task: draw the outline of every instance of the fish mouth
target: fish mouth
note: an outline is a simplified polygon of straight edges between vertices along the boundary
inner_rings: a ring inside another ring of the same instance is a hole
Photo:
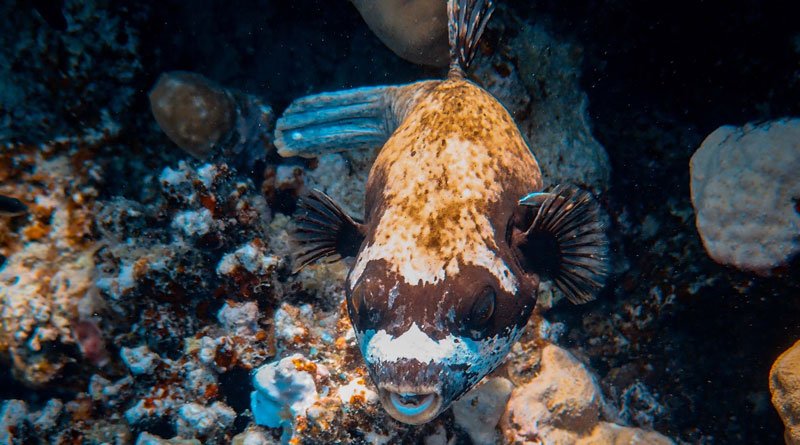
[[[379,396],[382,404],[387,413],[397,420],[407,424],[418,425],[428,422],[437,416],[440,412],[440,408],[442,404],[442,398],[433,388],[391,388],[383,386],[379,388]]]

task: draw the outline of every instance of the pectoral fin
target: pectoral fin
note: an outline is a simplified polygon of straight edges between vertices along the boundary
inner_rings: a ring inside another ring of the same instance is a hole
[[[608,273],[608,243],[598,204],[588,192],[573,187],[556,186],[552,191],[531,193],[520,200],[521,205],[534,207],[535,215],[528,229],[514,236],[513,243],[519,252],[521,263],[528,272],[537,274],[544,278],[552,280],[571,302],[577,304],[591,301],[603,286]]]
[[[307,265],[319,259],[331,262],[356,255],[364,239],[364,225],[348,215],[326,194],[314,188],[308,195],[301,198],[298,205],[298,214],[295,219],[296,227],[293,236],[296,245],[293,255],[295,273]]]

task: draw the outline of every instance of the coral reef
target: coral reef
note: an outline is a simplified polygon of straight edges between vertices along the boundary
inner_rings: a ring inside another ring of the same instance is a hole
[[[769,385],[772,396],[772,402],[784,422],[785,428],[785,440],[788,445],[795,445],[800,444],[800,340],[787,350],[776,359],[770,371]]]
[[[0,191],[11,194],[28,203],[29,215],[13,219],[14,223],[0,226],[5,263],[0,271],[0,315],[3,319],[0,334],[0,350],[7,359],[16,378],[29,385],[43,387],[60,378],[65,385],[73,384],[82,354],[99,363],[105,360],[94,314],[101,304],[95,281],[94,254],[98,247],[93,238],[94,206],[98,193],[100,169],[90,158],[114,134],[112,128],[107,128],[105,137],[91,133],[83,137],[65,138],[44,147],[21,144],[7,144],[0,149],[5,153],[0,170]]]
[[[182,161],[176,168],[166,167],[158,177],[160,198],[148,206],[120,198],[114,198],[98,212],[98,230],[107,247],[98,253],[99,263],[98,286],[111,297],[111,306],[115,308],[117,303],[156,301],[161,297],[167,301],[179,302],[184,298],[191,300],[194,295],[206,297],[214,294],[225,297],[246,298],[268,287],[268,276],[275,265],[267,250],[269,209],[250,181],[240,177],[227,164],[205,164],[195,168]],[[121,306],[117,310],[127,314],[131,309]],[[142,282],[153,283],[146,287],[137,286]],[[205,265],[201,268],[184,267],[198,264]],[[139,298],[143,292],[148,298]],[[217,291],[221,281],[223,287]]]
[[[0,5],[0,11],[7,31],[0,36],[0,142],[15,141],[44,142],[56,135],[79,135],[82,128],[95,128],[110,116],[123,115],[132,102],[135,91],[134,81],[143,69],[139,53],[139,18],[144,8],[131,15],[125,7],[109,8],[101,1],[65,0],[59,10],[66,23],[66,29],[60,30],[41,20],[32,20],[33,12],[28,2],[14,0]]]
[[[343,287],[344,269],[341,265],[333,264],[312,267],[298,275],[295,285],[307,292],[313,292],[329,304],[315,306],[305,303],[298,304],[284,303],[275,311],[273,318],[277,355],[277,359],[262,366],[253,375],[254,390],[251,396],[251,409],[256,423],[282,430],[283,441],[295,443],[332,442],[346,443],[363,441],[372,442],[371,438],[383,437],[387,439],[398,434],[390,427],[398,424],[382,412],[366,375],[343,302],[344,291]]]
[[[696,226],[707,252],[715,261],[751,271],[767,272],[785,263],[800,250],[800,179],[797,174],[800,169],[800,119],[782,119],[756,125],[750,124],[740,128],[729,126],[720,127],[706,138],[692,157],[690,165],[692,201],[696,212]]]
[[[313,364],[300,355],[296,354],[284,358],[277,362],[264,365],[258,369],[253,378],[255,389],[251,396],[251,406],[256,424],[274,428],[286,426],[290,432],[294,419],[299,416],[305,416],[307,411],[318,399],[315,379],[323,379],[329,377],[327,369],[323,366]]]
[[[149,205],[114,197],[95,210],[96,237],[76,255],[67,250],[75,236],[65,230],[81,230],[76,218],[72,224],[61,223],[57,213],[50,219],[53,229],[47,228],[43,239],[61,247],[57,274],[48,276],[54,265],[38,266],[53,255],[38,255],[44,243],[28,243],[23,250],[10,256],[10,263],[3,271],[5,282],[14,281],[5,291],[4,320],[17,323],[3,328],[5,333],[14,333],[10,352],[20,379],[36,385],[50,382],[67,364],[77,362],[88,372],[93,365],[102,368],[102,374],[77,373],[71,378],[82,380],[85,390],[72,403],[85,405],[78,423],[73,413],[71,427],[60,430],[58,437],[76,437],[93,444],[89,430],[111,431],[111,425],[102,425],[90,414],[97,411],[115,413],[107,419],[122,430],[148,430],[164,423],[180,437],[216,443],[229,439],[237,413],[225,402],[221,389],[238,373],[246,373],[274,353],[270,333],[261,322],[263,315],[257,300],[266,305],[279,260],[267,251],[269,214],[264,198],[254,193],[253,186],[223,164],[192,167],[182,161],[176,169],[165,168],[156,184],[161,194]],[[94,345],[85,341],[81,349],[87,360],[81,360],[75,346],[72,355],[54,355],[55,347],[37,353],[45,342],[76,343],[70,329],[85,311],[85,317],[102,327],[102,333],[120,352],[107,366],[86,352]],[[32,318],[23,325],[9,313],[23,297],[27,308],[38,301],[30,296],[45,291],[48,305],[30,314],[17,308],[15,312]],[[81,185],[73,173],[53,168],[58,164],[42,163],[61,180]],[[9,274],[18,274],[20,265],[43,268],[12,280]],[[70,421],[70,417],[53,414],[55,425]],[[20,441],[35,436],[18,428]],[[17,416],[24,425],[30,416]],[[53,190],[71,190],[62,184]],[[59,204],[57,196],[46,202]],[[88,198],[79,204],[92,204]],[[81,196],[73,191],[71,199]]]

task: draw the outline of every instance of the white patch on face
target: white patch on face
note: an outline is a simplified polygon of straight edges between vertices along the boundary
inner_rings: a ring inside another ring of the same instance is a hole
[[[396,299],[399,294],[398,284],[396,284],[389,290],[388,300],[387,304],[389,309],[393,309],[394,303]]]
[[[409,285],[434,284],[458,273],[461,265],[471,265],[484,268],[496,278],[505,292],[516,293],[518,282],[505,262],[498,255],[494,228],[482,209],[486,203],[499,201],[503,186],[497,182],[490,150],[475,143],[451,136],[438,153],[436,149],[416,149],[414,157],[398,156],[388,165],[386,187],[384,191],[385,210],[377,224],[372,243],[364,248],[359,255],[350,275],[351,290],[361,277],[368,263],[375,260],[385,260],[391,269]],[[408,205],[420,201],[418,205]],[[435,246],[430,245],[433,238]]]
[[[380,330],[373,335],[369,339],[363,351],[365,358],[369,361],[393,362],[403,359],[416,359],[422,363],[441,362],[457,354],[456,338],[451,335],[439,341],[434,340],[422,331],[417,324],[413,323],[409,330],[395,339],[384,330]]]
[[[398,337],[391,336],[384,330],[375,331],[371,330],[358,334],[362,354],[367,364],[374,365],[415,359],[424,365],[437,363],[449,366],[470,365],[470,372],[476,374],[478,379],[488,373],[499,364],[522,333],[522,329],[515,328],[506,336],[496,336],[480,340],[450,334],[441,340],[435,340],[423,332],[415,322],[409,329]],[[477,380],[468,383],[474,384]]]

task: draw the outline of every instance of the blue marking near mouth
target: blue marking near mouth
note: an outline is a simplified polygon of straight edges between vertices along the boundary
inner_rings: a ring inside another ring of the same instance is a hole
[[[394,407],[402,416],[413,417],[423,413],[429,408],[430,408],[435,398],[434,394],[420,395],[412,393],[396,394],[398,393],[391,393],[390,399]],[[417,404],[412,402],[415,399],[423,399],[421,403]]]

